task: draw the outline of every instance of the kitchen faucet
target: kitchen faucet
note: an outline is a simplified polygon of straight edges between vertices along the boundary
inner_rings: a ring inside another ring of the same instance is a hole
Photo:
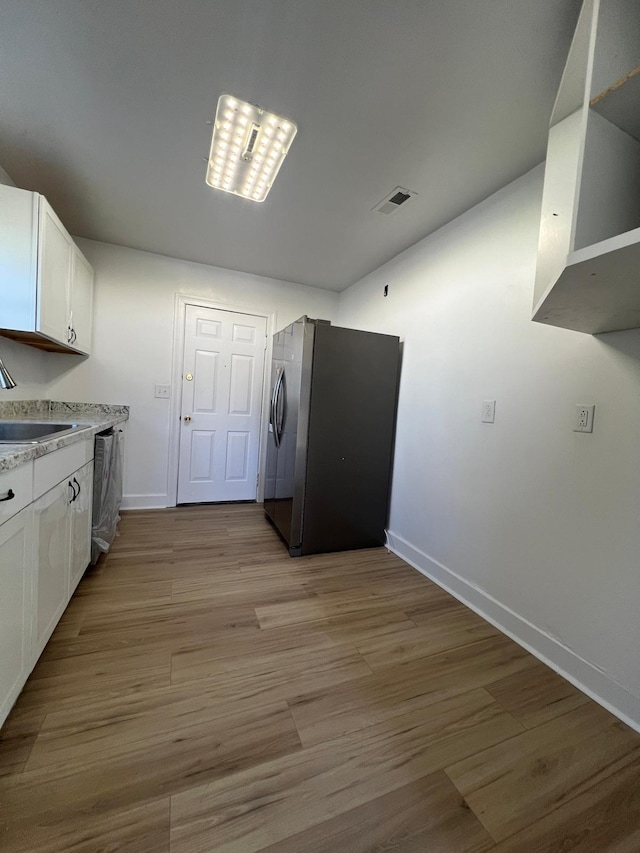
[[[16,387],[16,383],[13,379],[11,375],[4,365],[0,357],[0,388],[2,389],[9,390]]]

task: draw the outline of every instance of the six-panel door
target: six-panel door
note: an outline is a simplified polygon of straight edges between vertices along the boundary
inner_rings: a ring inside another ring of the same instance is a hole
[[[266,342],[266,318],[252,315],[187,305],[186,309],[183,369],[178,494],[178,503],[250,500],[256,499],[264,361]]]

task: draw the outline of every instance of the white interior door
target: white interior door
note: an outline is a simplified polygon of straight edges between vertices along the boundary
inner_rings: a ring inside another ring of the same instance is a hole
[[[178,490],[178,503],[252,500],[256,498],[264,359],[266,344],[266,318],[191,305],[186,305],[183,361]]]

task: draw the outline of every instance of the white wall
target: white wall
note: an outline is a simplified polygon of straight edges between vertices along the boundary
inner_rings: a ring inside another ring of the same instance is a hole
[[[0,184],[11,186],[17,186],[13,180],[5,170],[0,166]]]
[[[404,345],[389,537],[393,548],[629,719],[640,727],[640,617],[640,330],[596,337],[530,323],[543,172],[540,167],[379,269],[340,295],[339,324],[401,335]],[[572,432],[575,404],[596,404],[594,434]],[[497,399],[495,425],[480,423],[482,400]],[[389,297],[383,298],[383,285],[389,284]]]
[[[12,400],[39,399],[48,399],[48,387],[47,354],[41,352],[34,348],[14,341],[4,337],[0,337],[0,355],[7,369],[17,385],[16,389],[0,391],[0,402]]]
[[[70,355],[48,354],[51,399],[130,404],[131,410],[126,440],[125,484],[125,507],[167,506],[168,500],[169,414],[170,400],[154,399],[154,384],[171,384],[175,294],[179,293],[276,315],[277,328],[283,327],[303,314],[334,320],[338,299],[337,294],[303,286],[193,263],[87,240],[77,241],[95,270],[93,353],[88,359]]]

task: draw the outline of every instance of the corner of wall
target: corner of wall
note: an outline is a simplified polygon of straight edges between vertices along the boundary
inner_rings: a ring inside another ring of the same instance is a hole
[[[16,185],[15,183],[5,170],[0,165],[0,184],[2,184],[15,187]]]

